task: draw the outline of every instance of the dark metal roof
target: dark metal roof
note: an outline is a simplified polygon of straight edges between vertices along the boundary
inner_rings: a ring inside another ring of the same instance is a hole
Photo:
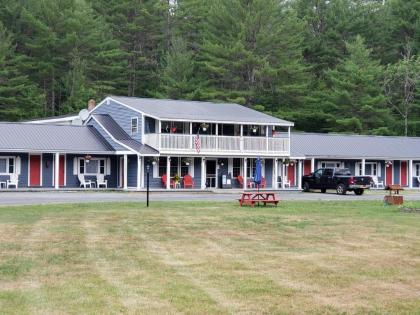
[[[40,151],[45,152],[74,153],[109,153],[114,150],[93,127],[87,126],[53,125],[23,123],[0,123],[0,152],[36,152]]]
[[[420,159],[420,137],[414,137],[379,136],[359,135],[332,134],[302,133],[291,133],[291,157],[303,157],[346,158],[362,158],[407,159]]]
[[[106,114],[92,114],[92,117],[111,135],[114,139],[135,151],[143,155],[155,155],[159,153],[158,151],[147,145],[141,143],[131,138],[122,128],[110,115]]]
[[[238,104],[230,103],[219,103],[196,101],[157,99],[128,97],[114,96],[110,96],[110,98],[125,105],[149,115],[160,119],[173,120],[203,121],[208,122],[231,122],[257,124],[268,124],[288,126],[293,126],[292,122],[276,118]]]

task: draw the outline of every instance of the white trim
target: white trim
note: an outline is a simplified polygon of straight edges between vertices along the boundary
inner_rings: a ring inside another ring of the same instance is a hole
[[[101,175],[107,176],[106,171],[106,166],[107,158],[103,157],[94,157],[89,161],[98,161],[98,165],[97,172],[95,173],[87,173],[86,170],[87,169],[86,165],[90,163],[86,163],[86,159],[83,157],[78,157],[77,159],[78,161],[77,166],[77,175],[80,174],[88,176],[96,176],[99,174],[103,174]],[[100,173],[100,161],[104,161],[104,174]],[[84,161],[84,173],[80,173],[80,165],[81,161]]]
[[[171,121],[190,122],[198,122],[196,123],[205,122],[213,123],[230,124],[234,124],[255,125],[262,125],[288,127],[293,127],[294,123],[290,122],[286,123],[262,122],[257,122],[249,121],[251,122],[234,121],[212,120],[202,119],[198,120],[192,119],[175,118],[165,117],[160,117],[144,112],[133,107],[116,100],[111,97],[107,97],[94,108],[90,113],[92,113],[98,108],[104,104],[106,100],[111,100],[118,104],[119,104],[128,108],[143,115],[162,121],[167,120]]]
[[[125,191],[128,187],[128,156],[126,153],[123,157],[123,176],[124,180],[123,184],[123,188]]]
[[[143,114],[141,117],[141,131],[140,135],[141,141],[140,141],[143,145],[144,143],[145,127],[145,117]]]
[[[139,133],[139,127],[138,125],[139,121],[138,116],[132,116],[130,119],[130,133],[131,135],[135,135]],[[137,121],[136,122],[136,128],[134,133],[133,131],[133,120]]]
[[[365,162],[365,174],[363,175],[363,173],[361,169],[362,165],[362,162],[356,162],[355,165],[355,174],[356,176],[377,176],[378,178],[382,178],[381,169],[381,164],[380,162],[368,161],[369,162]],[[371,170],[369,174],[366,173],[366,166],[369,165]],[[373,166],[376,165],[376,174],[373,173]]]
[[[62,187],[66,187],[67,186],[66,182],[67,178],[67,158],[66,154],[63,154],[59,153],[59,157],[64,156],[64,186]],[[53,155],[53,164],[52,181],[54,187],[55,185],[55,159],[55,155]],[[73,172],[74,170],[74,165],[73,166]],[[79,174],[74,174],[77,175]],[[74,163],[74,159],[73,162]]]
[[[322,161],[318,161],[318,167],[317,169],[323,168],[322,164],[325,163],[325,164],[329,163],[330,165],[330,163],[341,164],[337,167],[342,168],[343,168],[344,164],[344,162],[343,161],[331,160],[332,161],[326,160],[320,160]],[[327,167],[326,165],[325,167]]]
[[[408,163],[409,174],[408,177],[409,183],[408,181],[409,187],[409,188],[413,188],[413,160],[409,160]]]
[[[23,123],[28,124],[42,124],[46,123],[63,122],[68,121],[70,122],[79,117],[78,115],[74,115],[74,116],[63,117],[59,118],[49,118],[37,120],[33,120],[25,122],[21,122]]]
[[[5,159],[6,161],[6,173],[0,173],[1,176],[9,176],[11,174],[18,174],[17,171],[17,163],[16,165],[17,156],[0,156],[0,159]],[[9,159],[13,159],[14,161],[14,168],[13,173],[9,173]]]
[[[138,152],[126,145],[120,142],[112,136],[112,135],[104,126],[93,116],[90,117],[95,120],[102,129],[109,135],[111,139],[120,145],[126,148],[131,152],[137,154],[139,154],[139,152]],[[89,118],[88,120],[90,120]],[[125,153],[124,155],[126,155]]]

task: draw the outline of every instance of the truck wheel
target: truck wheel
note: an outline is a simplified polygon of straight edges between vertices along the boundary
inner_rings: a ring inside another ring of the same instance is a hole
[[[337,195],[338,194],[343,195],[347,194],[345,193],[347,192],[344,184],[338,184],[336,188]]]
[[[324,188],[322,188],[321,191],[321,193],[326,193],[327,190]]]
[[[310,187],[308,183],[306,181],[304,184],[303,191],[305,192],[309,192],[310,191]]]
[[[354,191],[355,195],[363,195],[364,191],[364,189],[357,189]]]

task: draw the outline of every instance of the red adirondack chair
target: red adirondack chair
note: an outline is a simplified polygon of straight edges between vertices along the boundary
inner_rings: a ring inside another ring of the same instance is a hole
[[[184,175],[183,180],[183,187],[186,188],[194,188],[195,183],[194,182],[193,178],[188,174],[186,175]]]
[[[240,187],[243,187],[243,177],[240,175],[238,175],[237,178],[238,184],[239,182]]]
[[[167,175],[165,174],[163,175],[162,175],[161,179],[163,188],[166,188],[167,180]],[[173,188],[175,187],[175,183],[173,179],[171,179],[170,182],[170,187]]]
[[[261,179],[261,183],[259,185],[260,188],[266,188],[266,180],[263,176]]]

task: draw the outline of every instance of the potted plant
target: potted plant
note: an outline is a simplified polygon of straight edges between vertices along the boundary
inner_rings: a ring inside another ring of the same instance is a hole
[[[177,174],[175,174],[173,178],[175,185],[176,186],[180,181],[180,176]]]

